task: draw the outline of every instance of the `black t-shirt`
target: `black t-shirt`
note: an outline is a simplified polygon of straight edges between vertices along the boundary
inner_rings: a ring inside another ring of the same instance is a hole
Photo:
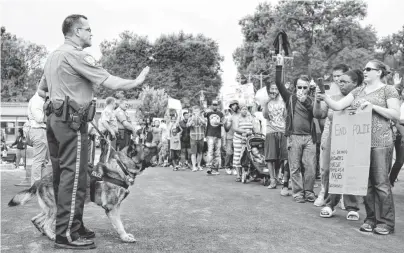
[[[220,123],[224,115],[222,112],[218,111],[212,111],[207,113],[206,112],[207,121],[207,125],[206,136],[210,136],[214,137],[221,138],[221,127]]]

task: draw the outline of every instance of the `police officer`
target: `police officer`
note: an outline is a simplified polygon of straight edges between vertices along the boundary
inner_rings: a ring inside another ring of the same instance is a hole
[[[129,145],[131,138],[132,133],[134,133],[134,129],[131,123],[131,120],[127,111],[128,105],[128,101],[125,99],[121,99],[119,105],[119,106],[115,111],[115,115],[118,122],[118,129],[119,135],[117,140],[116,143],[117,150],[120,150]]]
[[[56,223],[56,232],[55,248],[74,249],[91,249],[96,247],[93,241],[87,239],[95,237],[95,233],[84,227],[82,219],[86,188],[88,149],[87,122],[92,120],[89,114],[92,108],[93,90],[97,89],[100,85],[115,90],[119,89],[126,90],[139,86],[144,80],[149,71],[149,67],[145,68],[135,80],[128,80],[113,76],[97,64],[94,58],[82,49],[91,46],[92,33],[86,16],[80,15],[70,15],[63,22],[62,29],[65,39],[64,44],[50,54],[44,68],[44,72],[38,89],[49,92],[51,103],[50,108],[52,109],[47,121],[47,137],[53,169],[53,180],[55,199],[57,204]]]

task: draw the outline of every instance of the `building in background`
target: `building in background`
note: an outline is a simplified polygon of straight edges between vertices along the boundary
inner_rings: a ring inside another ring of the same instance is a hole
[[[5,102],[0,104],[0,115],[1,130],[5,135],[6,139],[6,143],[14,142],[18,133],[18,129],[22,127],[28,119],[28,103],[12,102]],[[135,107],[142,102],[139,100],[128,100],[129,105],[128,112],[130,116],[133,123],[137,122],[135,115]],[[101,113],[105,106],[105,99],[98,99],[97,103],[96,121],[97,123]]]

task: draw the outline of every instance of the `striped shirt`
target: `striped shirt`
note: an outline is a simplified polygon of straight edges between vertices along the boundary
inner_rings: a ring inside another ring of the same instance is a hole
[[[249,116],[245,117],[239,116],[238,119],[239,120],[238,124],[238,128],[242,130],[253,130],[253,119]],[[235,131],[234,136],[236,138],[240,138],[238,139],[246,138],[242,136],[243,135],[236,132]]]

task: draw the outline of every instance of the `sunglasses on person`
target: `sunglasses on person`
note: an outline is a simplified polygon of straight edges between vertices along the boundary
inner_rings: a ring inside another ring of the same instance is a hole
[[[380,70],[378,69],[367,67],[362,70],[365,72],[369,72],[373,70]]]
[[[76,29],[81,29],[86,31],[90,33],[92,32],[91,28],[78,28]]]
[[[304,90],[308,89],[308,86],[297,86],[297,89],[304,89]]]

